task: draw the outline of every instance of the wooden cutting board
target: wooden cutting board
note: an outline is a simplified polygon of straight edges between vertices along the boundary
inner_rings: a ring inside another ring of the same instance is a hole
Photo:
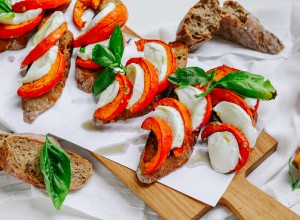
[[[284,219],[295,220],[300,218],[299,216],[265,193],[247,181],[245,177],[249,174],[265,160],[276,150],[277,142],[263,130],[258,138],[255,146],[251,151],[249,159],[247,163],[235,176],[218,203],[227,207],[240,219]],[[132,170],[92,152],[89,152],[106,167],[120,180],[150,207],[163,219],[197,219],[204,215],[212,207],[157,182],[150,185],[143,184],[137,179],[135,171]],[[125,26],[124,32],[133,36],[139,37],[138,35]]]

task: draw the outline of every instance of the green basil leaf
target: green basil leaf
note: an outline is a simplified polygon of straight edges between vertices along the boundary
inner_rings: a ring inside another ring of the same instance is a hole
[[[92,88],[92,91],[95,96],[96,96],[102,92],[110,85],[111,85],[116,75],[116,73],[111,69],[107,69],[99,75],[97,79],[96,79]]]
[[[106,47],[100,44],[96,44],[93,49],[92,54],[92,60],[97,63],[104,67],[107,67],[115,63],[116,63],[116,59],[113,53]]]
[[[111,52],[115,55],[117,62],[117,63],[121,63],[121,59],[123,55],[124,49],[124,45],[122,32],[119,24],[117,25],[116,25],[110,39],[109,43],[109,47],[108,47]]]
[[[61,147],[56,145],[49,140],[48,136],[46,136],[46,140],[43,147],[40,157],[40,168],[44,176],[44,180],[46,187],[48,193],[51,198],[55,208],[59,210],[68,193],[70,188],[71,178],[71,172],[70,157]]]
[[[12,12],[12,1],[10,0],[0,0],[0,14],[3,13],[7,13]]]
[[[263,76],[258,75],[254,74],[244,71],[238,71],[236,72],[232,72],[225,76],[216,83],[215,87],[220,87],[231,90],[242,96],[258,99],[265,100],[270,100],[275,98],[277,94],[275,88],[274,88],[269,80],[265,80]]]
[[[80,47],[79,53],[80,52],[81,53],[85,53],[86,49],[85,47]]]
[[[205,85],[208,81],[208,77],[203,69],[202,69],[198,67],[185,67],[177,70],[175,73],[168,77],[168,80],[172,83],[176,85],[183,86],[188,86],[195,85],[199,83],[201,87]]]

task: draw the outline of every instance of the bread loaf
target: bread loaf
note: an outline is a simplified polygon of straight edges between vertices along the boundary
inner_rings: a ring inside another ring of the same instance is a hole
[[[176,36],[176,40],[184,42],[188,47],[190,52],[198,48],[206,41],[212,38],[215,32],[219,29],[221,20],[219,2],[218,0],[201,0],[191,8],[181,22],[178,28]]]
[[[220,28],[216,34],[227,40],[244,46],[251,49],[262,52],[272,54],[277,54],[283,50],[284,46],[280,40],[273,34],[264,28],[258,19],[237,2],[231,1],[231,0],[225,2],[222,8],[222,19]]]

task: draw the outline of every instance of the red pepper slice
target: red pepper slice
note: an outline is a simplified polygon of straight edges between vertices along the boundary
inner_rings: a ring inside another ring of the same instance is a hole
[[[145,174],[150,174],[160,168],[163,164],[168,156],[169,153],[172,145],[172,131],[170,127],[167,123],[160,119],[159,118],[149,117],[142,123],[141,127],[146,130],[152,130],[157,140],[157,151],[154,157],[148,159],[151,152],[147,152],[147,149],[146,151],[143,159],[145,171],[146,171]]]
[[[231,132],[236,139],[238,143],[240,153],[240,157],[236,166],[233,170],[229,172],[234,172],[240,170],[246,163],[249,157],[250,151],[249,142],[247,138],[245,136],[240,130],[233,126],[228,124],[217,122],[213,122],[208,125],[204,129],[201,134],[201,138],[204,139],[216,132],[224,132],[226,131]]]
[[[31,83],[25,84],[18,89],[17,94],[25,98],[31,98],[38,97],[50,91],[53,87],[57,85],[62,78],[65,72],[66,68],[66,63],[64,55],[59,51],[56,59],[49,72],[44,76],[38,80]]]
[[[15,12],[23,12],[29,10],[36,9],[40,8],[44,10],[46,9],[50,9],[57,8],[68,3],[70,1],[68,0],[50,0],[52,1],[46,0],[25,0],[23,1],[17,2],[12,5],[12,10]]]
[[[102,19],[93,27],[85,33],[77,37],[74,42],[74,47],[86,46],[86,45],[98,42],[103,41],[109,38],[113,32],[114,29],[117,24],[120,24],[120,27],[124,26],[128,18],[128,14],[126,6],[122,4],[116,6],[114,10],[107,15]]]
[[[83,28],[85,25],[87,23],[82,20],[82,17],[84,13],[90,5],[91,4],[91,0],[77,0],[74,7],[73,14],[73,18],[74,24],[75,24],[77,28]]]
[[[126,64],[126,66],[133,63],[140,65],[141,67],[144,71],[144,90],[141,98],[134,105],[129,108],[130,112],[133,113],[137,112],[143,109],[149,105],[153,100],[158,90],[158,79],[157,72],[155,68],[150,62],[143,58],[131,58]]]
[[[55,45],[58,40],[62,37],[67,30],[68,28],[67,23],[63,23],[62,26],[55,30],[51,33],[45,38],[37,45],[36,45],[34,49],[30,51],[30,52],[23,61],[21,65],[21,68],[23,68],[36,60],[46,53],[51,47]]]
[[[167,72],[165,77],[160,83],[159,81],[158,89],[158,93],[159,93],[165,90],[171,84],[167,79],[170,75],[174,73],[176,69],[176,58],[170,46],[164,42],[160,40],[150,40],[142,39],[136,42],[135,42],[138,51],[144,51],[144,46],[149,43],[155,43],[159,44],[163,46],[166,52],[167,56],[167,63],[168,61],[167,68]]]
[[[99,120],[103,121],[112,120],[118,115],[124,111],[132,94],[132,87],[131,83],[127,77],[122,74],[118,73],[115,78],[115,80],[117,80],[119,84],[119,91],[117,97],[110,103],[100,108],[98,108],[94,114],[94,117]]]
[[[37,17],[26,22],[20,23],[22,24],[12,25],[6,24],[0,25],[0,39],[5,39],[18,37],[23,35],[33,29],[39,24],[43,17],[44,13],[45,12],[41,12]]]
[[[300,170],[300,148],[299,148],[295,157],[292,162],[293,165],[299,170]]]
[[[76,65],[87,69],[100,69],[102,66],[96,63],[92,60],[91,59],[87,60],[84,60],[79,57],[77,57],[76,61]]]
[[[191,117],[189,111],[185,105],[177,100],[172,98],[164,98],[158,101],[153,104],[153,109],[160,105],[165,106],[169,106],[175,108],[180,114],[184,123],[184,138],[182,146],[178,148],[173,148],[172,150],[174,154],[176,157],[180,157],[185,149],[187,148],[187,144],[190,143],[191,143],[191,139],[193,138],[192,131],[192,124]]]
[[[244,109],[246,113],[250,116],[251,120],[253,119],[253,115],[251,110],[247,103],[241,97],[237,95],[233,92],[229,90],[221,88],[214,88],[210,94],[212,99],[212,102],[213,106],[214,106],[223,101],[225,101],[233,103],[238,105],[243,109]]]

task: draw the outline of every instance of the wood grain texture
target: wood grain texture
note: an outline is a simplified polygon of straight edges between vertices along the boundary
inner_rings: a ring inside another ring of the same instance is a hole
[[[249,159],[246,164],[235,176],[222,197],[218,203],[227,207],[240,219],[245,219],[249,220],[254,219],[287,219],[292,220],[300,219],[300,217],[289,209],[247,181],[245,177],[249,174],[265,160],[277,149],[277,142],[263,130],[258,138],[255,146],[251,151]],[[211,209],[212,207],[183,194],[160,183],[156,182],[150,185],[145,185],[139,182],[134,171],[92,152],[89,152],[106,167],[120,180],[150,207],[163,219],[178,219],[182,220],[189,219],[198,219]],[[137,34],[128,27],[124,27],[123,31],[128,34],[140,38]]]
[[[266,132],[262,131],[256,143],[256,145],[252,150],[249,160],[243,169],[237,173],[219,202],[219,203],[227,207],[240,219],[299,219],[299,216],[247,181],[245,177],[250,173],[272,153],[276,150],[277,142],[269,135]],[[197,219],[204,215],[212,207],[174,190],[162,184],[157,182],[151,185],[145,185],[139,182],[134,171],[92,152],[90,153],[113,173],[119,179],[150,207],[163,219]]]

